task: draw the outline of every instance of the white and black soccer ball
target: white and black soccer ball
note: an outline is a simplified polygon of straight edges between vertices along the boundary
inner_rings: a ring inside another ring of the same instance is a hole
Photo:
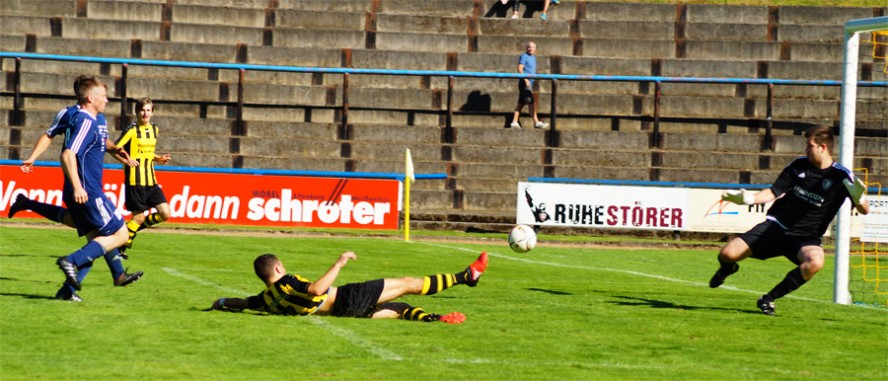
[[[537,238],[536,234],[532,228],[526,225],[515,225],[510,232],[508,238],[509,245],[512,250],[519,253],[524,253],[528,252],[534,248],[537,242]]]

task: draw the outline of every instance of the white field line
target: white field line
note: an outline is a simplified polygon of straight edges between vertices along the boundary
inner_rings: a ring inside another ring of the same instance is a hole
[[[708,287],[708,282],[690,281],[656,274],[652,274],[630,270],[602,267],[584,266],[534,260],[532,259],[515,257],[503,254],[487,251],[488,256],[536,265],[541,265],[566,268],[619,273],[657,279],[665,281],[703,287]],[[478,252],[478,250],[430,242],[414,241],[409,242],[416,243],[443,248],[472,252]],[[748,290],[722,284],[719,288],[758,295],[762,295],[761,291]],[[784,297],[805,301],[824,303],[833,303],[830,301],[795,296],[790,294]]]
[[[304,317],[314,324],[322,327],[332,334],[341,338],[356,346],[366,350],[372,354],[378,356],[384,360],[400,361],[404,358],[397,354],[371,342],[344,328],[331,325],[323,320],[312,316],[313,317]],[[227,293],[238,294],[238,295],[245,294],[245,291],[231,288],[223,286],[196,276],[184,273],[176,269],[164,267],[162,270],[170,275],[177,277],[205,286],[214,288]]]

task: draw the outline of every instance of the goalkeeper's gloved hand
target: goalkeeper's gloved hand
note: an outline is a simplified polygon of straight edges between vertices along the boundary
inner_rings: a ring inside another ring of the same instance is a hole
[[[751,205],[755,203],[755,198],[753,193],[749,192],[744,189],[740,189],[739,191],[735,191],[731,190],[724,192],[721,197],[723,201],[728,201],[736,204],[745,205]]]
[[[850,194],[851,198],[855,205],[859,205],[865,201],[866,191],[866,186],[860,178],[856,177],[853,183],[847,179],[843,180],[843,184],[846,188]]]

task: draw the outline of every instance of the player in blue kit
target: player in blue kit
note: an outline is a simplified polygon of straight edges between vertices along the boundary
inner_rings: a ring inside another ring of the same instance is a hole
[[[34,172],[33,164],[51,144],[51,140],[56,136],[67,134],[71,128],[74,116],[80,112],[80,105],[76,104],[62,109],[57,113],[50,127],[36,141],[30,156],[22,162],[21,169],[25,174]],[[30,210],[50,220],[58,222],[70,227],[77,228],[65,207],[40,202],[29,199],[21,193],[8,210],[8,218],[13,218],[16,213],[23,210]],[[112,279],[115,286],[125,286],[139,279],[143,273],[127,274],[121,262],[117,251],[113,250],[105,254],[105,260],[111,271]],[[106,139],[106,152],[113,153],[115,158],[130,166],[139,164],[130,159],[126,151],[114,145],[111,140]],[[67,285],[55,295],[59,299],[74,301],[78,302],[82,300],[79,296],[75,294],[73,286]],[[95,78],[91,76],[81,75],[74,82],[74,93],[76,94],[82,81]],[[95,117],[99,126],[107,126],[104,113],[100,113]],[[86,269],[82,271],[84,277],[89,270]]]
[[[103,163],[108,135],[107,126],[101,123],[98,118],[108,104],[106,86],[95,78],[87,78],[81,81],[77,93],[80,110],[71,117],[71,124],[65,135],[65,147],[60,157],[65,179],[63,191],[63,198],[70,216],[80,235],[88,238],[88,244],[67,256],[58,258],[57,264],[66,277],[66,282],[56,295],[56,298],[80,301],[80,297],[73,290],[81,290],[81,283],[91,267],[94,260],[116,250],[126,242],[127,236],[122,217],[104,193],[102,187]],[[122,283],[130,283],[140,277],[141,273],[127,275],[124,271]]]
[[[824,257],[821,239],[833,218],[846,199],[850,199],[859,213],[868,215],[869,207],[865,197],[866,188],[862,180],[856,178],[850,170],[832,160],[831,151],[835,138],[828,126],[814,126],[806,132],[806,156],[797,158],[784,168],[774,183],[767,189],[754,193],[743,190],[724,192],[722,200],[742,205],[762,204],[774,201],[767,213],[766,220],[729,242],[719,253],[718,260],[720,267],[710,280],[710,287],[715,288],[720,286],[728,276],[740,270],[737,262],[748,257],[762,259],[783,256],[798,266],[792,270],[770,291],[758,299],[757,306],[764,314],[775,315],[775,300],[799,288],[814,276],[823,267]]]

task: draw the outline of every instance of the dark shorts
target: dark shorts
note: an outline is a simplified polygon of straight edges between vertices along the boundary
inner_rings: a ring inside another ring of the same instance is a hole
[[[526,87],[525,82],[522,78],[519,82],[519,95],[518,102],[522,104],[533,104],[534,102],[533,93],[531,89]]]
[[[801,263],[798,254],[802,247],[812,245],[821,246],[821,241],[820,237],[812,236],[801,236],[787,235],[783,229],[776,223],[768,220],[757,225],[745,233],[739,236],[750,248],[752,252],[751,257],[762,260],[779,256],[783,256],[799,266]]]
[[[123,225],[123,219],[121,214],[106,196],[103,194],[97,196],[91,195],[85,204],[79,204],[70,199],[65,198],[65,204],[72,219],[77,228],[79,236],[83,236],[97,229],[99,236],[108,236],[117,232]]]
[[[160,204],[167,203],[167,200],[161,188],[157,185],[151,186],[131,186],[127,185],[125,188],[125,203],[126,209],[132,212],[146,211]]]
[[[332,316],[343,317],[348,317],[369,318],[376,311],[378,302],[384,287],[384,279],[377,279],[361,283],[353,283],[338,287],[335,301],[331,313]]]

